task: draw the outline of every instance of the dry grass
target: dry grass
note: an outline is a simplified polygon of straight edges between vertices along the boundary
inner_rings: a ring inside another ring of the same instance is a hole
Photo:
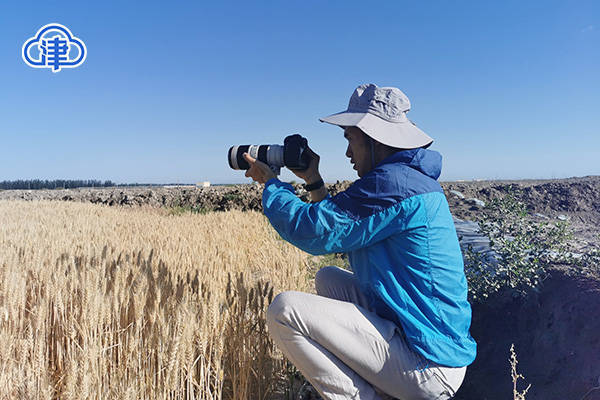
[[[0,207],[0,398],[15,399],[142,399],[273,399],[277,377],[284,373],[284,365],[265,332],[264,313],[272,296],[284,289],[306,290],[307,254],[280,240],[263,215],[256,212],[236,212],[170,216],[161,210],[112,208],[82,203],[1,201]]]

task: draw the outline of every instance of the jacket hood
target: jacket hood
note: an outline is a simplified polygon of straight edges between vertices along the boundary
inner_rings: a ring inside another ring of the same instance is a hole
[[[441,173],[442,161],[442,157],[440,153],[436,151],[420,148],[416,149],[404,150],[395,153],[389,156],[379,163],[377,166],[378,167],[384,164],[393,163],[399,163],[404,164],[424,174],[433,179],[437,180]]]

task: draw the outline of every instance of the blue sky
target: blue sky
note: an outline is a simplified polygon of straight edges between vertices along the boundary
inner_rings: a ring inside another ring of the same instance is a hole
[[[357,177],[344,153],[347,145],[340,129],[317,121],[319,117],[344,110],[353,89],[361,83],[400,87],[412,101],[409,118],[436,140],[430,149],[441,152],[444,160],[441,180],[482,179],[555,178],[600,174],[600,1],[411,1],[359,2],[355,1],[249,2],[118,2],[20,1],[0,4],[0,179],[108,179],[118,182],[194,182],[207,180],[217,183],[249,182],[242,172],[229,169],[226,157],[230,145],[283,143],[284,136],[300,132],[321,157],[321,173],[327,182]],[[62,23],[87,44],[88,56],[82,67],[55,72],[28,67],[21,58],[21,47],[41,26],[53,22]],[[296,178],[288,171],[282,172],[283,181]]]

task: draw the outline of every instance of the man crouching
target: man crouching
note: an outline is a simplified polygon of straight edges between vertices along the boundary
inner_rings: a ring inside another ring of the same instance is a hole
[[[360,177],[346,190],[333,197],[328,194],[318,169],[320,157],[310,149],[311,161],[308,170],[292,172],[306,181],[312,202],[307,204],[296,197],[292,185],[279,181],[267,165],[249,156],[244,156],[251,166],[246,175],[265,185],[262,198],[264,213],[282,238],[312,255],[347,252],[352,272],[334,267],[325,267],[318,271],[315,282],[317,294],[289,291],[279,294],[268,308],[267,319],[270,335],[286,356],[325,399],[379,399],[386,395],[401,399],[448,399],[454,395],[463,381],[467,366],[476,358],[476,344],[469,332],[471,315],[462,255],[447,201],[437,180],[441,171],[441,154],[427,149],[434,141],[405,117],[410,105],[408,98],[397,88],[366,84],[358,87],[353,93],[347,110],[320,120],[342,127],[348,143],[346,154]]]

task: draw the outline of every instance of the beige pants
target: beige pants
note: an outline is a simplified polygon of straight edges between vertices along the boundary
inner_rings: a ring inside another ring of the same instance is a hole
[[[326,267],[317,272],[315,284],[318,295],[291,291],[279,294],[268,308],[267,319],[269,332],[276,344],[320,394],[325,399],[385,399],[391,397],[405,400],[420,399],[448,399],[452,397],[463,381],[467,367],[457,368],[444,367],[427,360],[409,348],[400,329],[392,322],[382,318],[367,308],[367,303],[352,273],[336,267]]]

